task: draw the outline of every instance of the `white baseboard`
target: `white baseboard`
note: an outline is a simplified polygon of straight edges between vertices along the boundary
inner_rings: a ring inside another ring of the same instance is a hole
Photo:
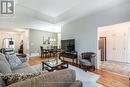
[[[40,53],[32,53],[31,52],[30,57],[33,57],[40,56]]]

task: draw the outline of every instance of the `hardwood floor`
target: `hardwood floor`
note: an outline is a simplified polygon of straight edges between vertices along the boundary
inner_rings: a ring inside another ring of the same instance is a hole
[[[91,70],[90,72],[92,72],[101,76],[97,82],[98,83],[104,85],[104,87],[130,87],[130,82],[127,77],[121,76],[114,73],[103,70],[99,70],[97,69],[94,71]],[[40,61],[49,60],[47,59],[43,59],[39,57],[33,57],[35,58],[30,58],[29,63],[30,65],[34,65],[39,64],[42,62]],[[78,65],[74,64],[73,65],[78,67]],[[48,58],[51,59],[53,58]],[[71,62],[70,64],[72,64]]]
[[[130,87],[130,82],[128,78],[126,77],[115,74],[114,73],[103,70],[96,70],[93,72],[101,76],[97,82],[98,83],[99,83],[105,86],[106,87]]]
[[[30,60],[28,61],[30,65],[36,65],[41,63],[41,61],[45,60],[39,57],[32,57],[28,59]]]

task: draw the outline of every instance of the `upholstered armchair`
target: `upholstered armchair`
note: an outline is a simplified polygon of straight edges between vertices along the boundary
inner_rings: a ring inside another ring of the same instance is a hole
[[[81,69],[82,68],[86,70],[86,71],[91,68],[95,69],[95,61],[96,53],[92,52],[85,52],[81,54],[82,57],[79,61]]]

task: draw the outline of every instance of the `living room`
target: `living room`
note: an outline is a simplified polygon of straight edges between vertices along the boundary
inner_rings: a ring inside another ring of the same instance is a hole
[[[56,1],[48,0],[36,0],[38,1],[32,0],[28,1],[24,0],[12,0],[8,1],[6,0],[2,0],[0,3],[0,47],[1,51],[0,58],[0,67],[1,65],[0,72],[0,86],[3,87],[9,86],[10,87],[62,87],[118,87],[129,87],[129,83],[130,79],[129,74],[130,71],[128,66],[128,68],[121,67],[121,73],[115,72],[115,70],[110,70],[106,68],[109,68],[111,63],[109,64],[103,69],[100,66],[100,62],[101,56],[99,52],[99,28],[102,28],[102,30],[111,33],[103,26],[108,26],[122,24],[127,22],[129,26],[130,16],[130,0],[97,0],[99,1],[94,0],[90,1],[82,0],[54,0]],[[114,59],[111,61],[115,62],[119,60],[117,56],[116,59],[112,58],[110,53],[109,58]],[[125,58],[121,63],[128,62]],[[129,73],[126,74],[122,74],[125,70]],[[124,57],[129,60],[129,55],[128,57]],[[122,31],[124,30],[117,29],[117,30]],[[126,28],[129,29],[129,27]]]

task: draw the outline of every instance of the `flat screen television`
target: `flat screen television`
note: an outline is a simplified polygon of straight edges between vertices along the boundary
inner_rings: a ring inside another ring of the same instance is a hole
[[[75,39],[69,39],[67,40],[61,40],[61,49],[66,52],[71,52],[75,51]]]

